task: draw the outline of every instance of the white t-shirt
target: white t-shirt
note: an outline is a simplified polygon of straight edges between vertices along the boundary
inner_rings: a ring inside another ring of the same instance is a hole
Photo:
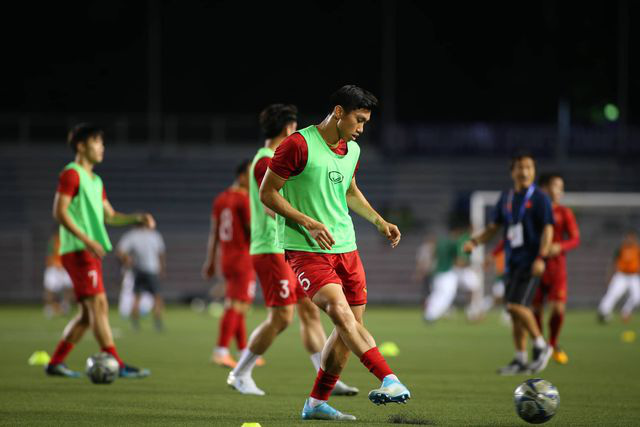
[[[165,245],[162,237],[158,231],[146,228],[137,227],[125,233],[120,240],[117,247],[118,251],[128,254],[132,259],[133,265],[133,269],[139,271],[147,273],[156,274],[160,273],[160,263],[159,256],[165,252]]]

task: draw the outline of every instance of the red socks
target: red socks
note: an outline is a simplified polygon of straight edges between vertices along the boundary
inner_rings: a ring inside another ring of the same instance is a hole
[[[74,346],[74,344],[70,342],[64,340],[60,340],[58,344],[50,361],[51,365],[62,363]]]
[[[124,366],[124,363],[118,354],[114,345],[109,347],[106,347],[102,348],[102,351],[111,354],[118,362],[121,368]]]
[[[238,322],[239,313],[238,313],[232,309],[227,309],[224,313],[220,323],[220,330],[218,338],[217,347],[223,347],[228,348],[230,342],[232,338],[236,333],[237,326]]]
[[[322,369],[319,369],[313,388],[311,392],[310,397],[320,400],[326,401],[330,399],[329,398],[339,378],[339,376],[324,372]]]
[[[564,320],[564,313],[560,314],[554,312],[549,320],[550,334],[549,344],[555,349],[557,344],[557,340],[559,335],[560,330]]]
[[[362,355],[360,358],[360,360],[371,373],[372,373],[381,381],[388,375],[393,374],[393,371],[391,370],[383,356],[380,353],[377,347],[373,347]]]
[[[237,313],[237,323],[235,332],[235,336],[238,350],[242,350],[245,349],[247,345],[247,337],[245,321],[245,315],[242,313]]]

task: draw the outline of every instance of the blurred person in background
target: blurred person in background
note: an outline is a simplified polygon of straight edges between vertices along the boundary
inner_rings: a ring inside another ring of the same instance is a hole
[[[564,193],[564,179],[558,174],[542,174],[539,180],[540,188],[551,198],[554,219],[553,232],[553,239],[545,265],[545,270],[533,301],[534,314],[538,325],[542,332],[543,328],[543,317],[544,305],[547,300],[551,306],[551,315],[549,319],[549,343],[553,348],[552,358],[560,364],[567,364],[569,360],[568,355],[558,344],[558,339],[564,320],[567,297],[567,282],[566,253],[578,247],[580,240],[579,228],[574,215],[571,209],[560,204]]]
[[[116,254],[125,268],[131,270],[133,277],[133,290],[134,298],[130,316],[134,329],[139,330],[140,326],[140,307],[142,294],[146,293],[152,295],[154,299],[153,308],[154,326],[157,331],[162,331],[164,327],[163,319],[164,301],[158,290],[160,278],[164,277],[166,273],[166,255],[165,244],[161,234],[155,229],[143,225],[139,225],[123,234],[117,246]]]
[[[629,294],[628,298],[621,310],[622,321],[629,322],[634,308],[640,304],[640,244],[637,230],[631,230],[626,233],[621,244],[616,250],[614,256],[614,271],[611,277],[607,291],[600,303],[598,310],[598,317],[601,323],[605,323],[610,321],[613,310],[617,302],[627,293]]]
[[[46,268],[44,272],[44,310],[45,316],[49,318],[54,316],[65,315],[69,313],[72,297],[72,292],[73,286],[70,278],[63,266],[59,251],[60,249],[60,243],[58,227],[56,226],[54,231],[50,237],[47,245]]]

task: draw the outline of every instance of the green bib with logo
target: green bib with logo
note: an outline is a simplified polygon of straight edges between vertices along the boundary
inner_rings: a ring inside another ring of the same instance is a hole
[[[259,197],[259,188],[255,178],[254,172],[257,161],[265,157],[272,158],[275,152],[267,147],[259,149],[253,160],[250,171],[249,184],[249,190],[251,214],[251,234],[250,255],[270,253],[283,253],[283,249],[276,244],[276,220],[266,213],[265,208]]]

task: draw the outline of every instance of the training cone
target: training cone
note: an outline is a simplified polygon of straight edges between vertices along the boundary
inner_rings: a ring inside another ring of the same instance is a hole
[[[632,330],[626,330],[628,331],[624,331],[621,335],[621,340],[626,343],[631,343],[635,341],[636,337],[636,333]]]
[[[244,422],[241,427],[261,427],[260,423],[250,422]]]
[[[398,346],[393,342],[382,342],[378,347],[381,355],[385,356],[386,357],[394,357],[398,355],[400,351]]]
[[[50,361],[51,358],[46,351],[36,351],[29,357],[28,361],[29,365],[36,366],[42,366],[47,365]]]

